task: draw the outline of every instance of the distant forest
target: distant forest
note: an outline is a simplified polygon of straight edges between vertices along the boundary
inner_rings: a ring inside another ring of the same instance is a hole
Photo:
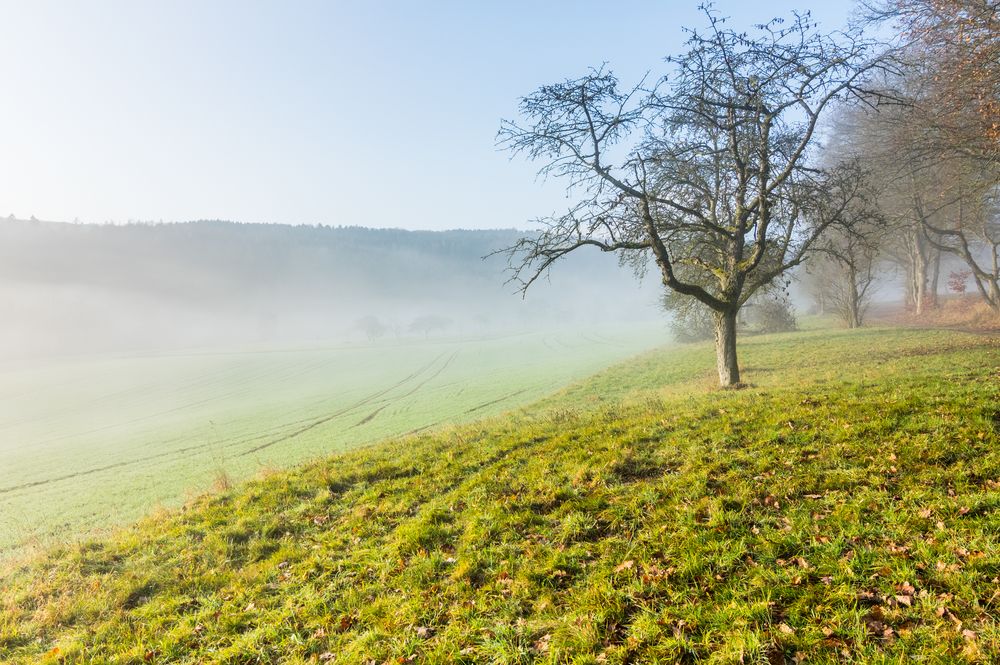
[[[568,324],[657,318],[658,289],[653,278],[642,289],[620,288],[635,276],[597,251],[576,256],[552,275],[553,285],[541,284],[523,299],[512,284],[505,284],[505,256],[486,256],[515,242],[523,233],[513,230],[413,231],[356,227],[302,226],[203,221],[185,223],[108,225],[76,224],[7,218],[0,221],[0,305],[4,314],[0,337],[6,356],[18,354],[170,348],[238,342],[300,341],[370,337],[372,320],[379,321],[378,337],[414,334],[476,334]],[[420,320],[444,323],[429,331],[414,323]]]

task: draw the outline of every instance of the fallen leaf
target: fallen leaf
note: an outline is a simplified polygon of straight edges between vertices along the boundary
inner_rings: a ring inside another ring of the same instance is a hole
[[[614,572],[618,573],[632,568],[635,564],[634,560],[627,560],[618,565],[614,570]]]

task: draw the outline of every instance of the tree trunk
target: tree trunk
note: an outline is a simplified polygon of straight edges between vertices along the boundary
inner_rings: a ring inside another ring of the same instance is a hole
[[[848,263],[846,267],[847,296],[846,299],[846,323],[849,329],[855,329],[861,327],[861,303],[862,297],[859,291],[857,269],[853,263]]]
[[[738,309],[715,312],[715,327],[717,359],[720,387],[733,387],[740,384],[740,376],[737,358],[736,343],[736,325]]]
[[[935,266],[931,255],[932,249],[922,232],[915,232],[912,243],[912,257],[914,276],[914,310],[917,315],[923,314],[929,309],[936,305],[936,275],[934,278],[935,282],[932,291],[931,286],[932,271]]]
[[[927,303],[928,270],[929,264],[923,248],[918,239],[913,256],[915,314],[920,315],[924,313]]]
[[[938,294],[941,258],[941,251],[935,248],[927,297],[929,306],[936,308],[938,305]]]
[[[852,270],[850,287],[849,318],[849,328],[854,329],[861,327],[861,299],[857,285],[856,278]]]
[[[905,270],[906,274],[905,283],[905,305],[908,310],[914,309],[916,304],[916,286],[915,276],[911,260],[911,262],[907,264]]]

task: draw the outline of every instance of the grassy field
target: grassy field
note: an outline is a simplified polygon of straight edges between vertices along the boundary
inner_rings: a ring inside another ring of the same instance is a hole
[[[1000,657],[1000,346],[996,339],[953,332],[872,329],[856,331],[816,331],[744,339],[740,355],[751,387],[736,392],[712,389],[713,349],[700,345],[645,353],[505,416],[397,439],[268,476],[155,516],[112,536],[56,550],[6,573],[0,617],[0,661],[16,663],[790,663],[995,663]]]
[[[63,359],[55,363],[0,367],[0,557],[99,528],[131,522],[158,506],[178,506],[194,492],[247,478],[263,468],[282,468],[308,459],[443,423],[464,422],[530,402],[563,385],[664,340],[665,333],[652,327],[636,330],[608,329],[585,332],[544,333],[462,341],[416,340],[322,348]]]

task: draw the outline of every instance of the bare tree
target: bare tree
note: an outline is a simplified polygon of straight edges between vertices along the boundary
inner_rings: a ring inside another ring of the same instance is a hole
[[[1000,186],[989,180],[984,180],[982,171],[973,170],[957,173],[948,183],[951,187],[939,196],[938,207],[933,215],[928,213],[923,226],[927,240],[935,249],[956,255],[965,262],[981,297],[995,313],[1000,314]]]
[[[877,206],[885,224],[893,233],[883,236],[882,255],[903,270],[906,306],[919,315],[936,304],[936,285],[941,253],[928,240],[925,228],[929,208],[924,204],[928,191],[935,190],[935,166],[938,153],[926,144],[923,127],[914,122],[912,100],[915,94],[913,90],[920,82],[911,76],[895,76],[883,83],[894,102],[874,109],[857,106],[839,118],[840,152],[842,159],[857,160],[865,169],[870,185],[878,190]]]
[[[856,161],[841,163],[833,171],[837,176],[830,179],[829,198],[830,212],[823,212],[833,221],[815,245],[816,256],[810,259],[807,269],[822,276],[815,288],[822,292],[825,301],[837,314],[848,328],[858,328],[862,326],[876,281],[880,254],[890,230],[878,208],[879,193],[870,174],[859,167]]]
[[[848,229],[838,229],[826,235],[825,241],[819,249],[821,255],[810,261],[809,270],[817,270],[820,280],[818,287],[827,306],[831,308],[848,328],[862,327],[876,282],[878,261],[878,246],[871,236]]]
[[[355,328],[363,332],[369,341],[373,341],[384,336],[389,329],[380,319],[373,315],[366,315],[355,322]]]
[[[541,234],[523,239],[508,250],[514,278],[524,290],[564,256],[584,246],[621,254],[622,260],[643,267],[651,255],[666,288],[702,303],[714,312],[719,385],[732,386],[741,383],[736,351],[736,314],[752,294],[801,261],[829,222],[804,220],[823,190],[824,174],[809,165],[818,123],[834,100],[860,95],[865,74],[882,65],[871,43],[854,34],[829,35],[818,32],[808,15],[794,15],[790,21],[773,20],[748,33],[734,31],[710,8],[706,8],[707,30],[690,32],[685,54],[667,60],[673,71],[652,85],[622,89],[616,77],[603,66],[580,78],[542,87],[520,101],[521,121],[504,121],[499,134],[500,143],[513,152],[543,162],[540,173],[565,179],[575,203],[565,214],[543,218]]]

